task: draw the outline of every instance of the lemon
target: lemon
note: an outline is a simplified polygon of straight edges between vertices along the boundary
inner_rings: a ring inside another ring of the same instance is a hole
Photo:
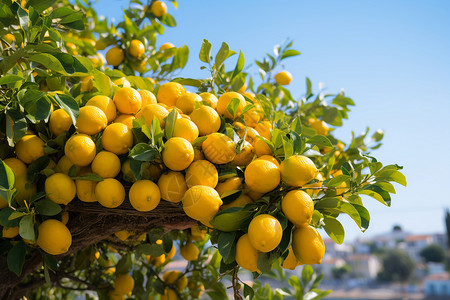
[[[108,65],[117,66],[118,66],[124,61],[125,57],[124,51],[118,47],[116,46],[115,46],[110,49],[107,52],[105,57]]]
[[[151,5],[150,9],[152,13],[155,17],[159,18],[167,14],[167,6],[164,2],[160,1],[153,1]]]
[[[44,141],[37,136],[33,134],[27,134],[20,139],[17,143],[15,147],[15,151],[18,158],[24,163],[29,164],[38,158],[45,155],[44,146]]]
[[[269,161],[273,163],[274,163],[279,169],[280,165],[278,161],[274,156],[268,155],[263,155],[255,159],[258,160],[265,160]]]
[[[65,226],[68,223],[69,219],[69,212],[67,211],[63,211],[61,214],[61,221]]]
[[[113,123],[108,125],[103,132],[102,139],[102,144],[104,149],[119,155],[128,153],[128,150],[133,147],[133,135],[131,131],[125,124],[119,123]]]
[[[127,127],[130,131],[133,127],[133,120],[135,120],[135,116],[130,114],[121,114],[115,118],[113,122],[116,123],[121,123],[127,126]]]
[[[84,106],[79,109],[79,115],[76,120],[76,124],[75,126],[78,132],[90,135],[93,135],[98,133],[106,127],[108,122],[106,115],[101,109],[95,106]]]
[[[236,253],[235,260],[239,266],[252,272],[259,272],[257,267],[257,263],[260,252],[251,245],[248,234],[243,234],[239,239],[236,245]]]
[[[139,58],[145,53],[145,49],[144,44],[140,41],[136,39],[133,39],[130,44],[130,46],[128,49],[128,53],[135,58]]]
[[[234,191],[234,190],[238,190],[241,188],[242,184],[242,179],[239,177],[233,177],[228,179],[227,179],[223,182],[218,183],[215,189],[221,197],[222,197],[225,192]]]
[[[148,262],[158,268],[164,264],[166,260],[166,256],[163,254],[157,257],[154,257],[148,256]]]
[[[56,136],[57,136],[68,130],[73,123],[72,119],[66,111],[62,109],[57,109],[51,113],[49,121],[49,128],[52,133]]]
[[[156,208],[160,201],[161,197],[160,190],[156,184],[149,180],[137,180],[132,186],[129,191],[129,199],[131,204],[136,210],[141,211],[150,211]]]
[[[252,190],[256,192],[262,193],[266,193],[273,190],[279,185],[280,181],[280,171],[278,167],[273,163],[269,161],[263,160],[255,160],[246,167],[244,175],[245,175],[245,181],[248,187]]]
[[[187,168],[193,162],[194,156],[194,151],[192,145],[186,139],[178,137],[172,137],[165,143],[164,148],[162,152],[162,157],[164,164],[170,169],[174,171],[181,171]]]
[[[92,161],[95,157],[96,153],[96,148],[95,144],[91,138],[91,137],[85,134],[78,134],[74,135],[66,142],[64,150],[65,150],[65,154],[70,161],[74,164],[78,166],[88,166]]]
[[[121,170],[123,179],[127,182],[135,182],[136,180],[136,179],[130,167],[130,161],[131,160],[127,159],[122,164]]]
[[[307,184],[303,186],[304,188],[315,187],[321,187],[323,183],[324,179],[320,173],[317,173],[317,174],[315,178],[317,180],[319,180],[315,183]],[[320,191],[320,189],[308,189],[307,191],[308,195],[312,196],[318,194]],[[346,186],[345,184],[344,186]]]
[[[156,117],[159,121],[161,128],[165,128],[165,121],[164,119],[168,116],[169,112],[167,109],[162,106],[158,104],[150,104],[143,106],[136,116],[136,118],[139,118],[144,117],[146,125],[150,127],[153,121],[154,117]]]
[[[269,146],[266,142],[259,138],[256,138],[255,145],[254,143],[255,154],[259,157],[265,155],[272,155],[272,152]]]
[[[296,257],[300,263],[312,265],[313,264],[320,264],[323,257],[325,253],[325,246],[323,241],[321,237],[315,227],[309,226],[297,228],[293,233],[292,238],[292,248]]]
[[[125,190],[122,184],[117,180],[112,178],[108,178],[96,184],[95,191],[95,197],[99,203],[105,207],[110,208],[114,208],[120,206],[123,202],[125,198]]]
[[[191,143],[199,136],[199,132],[198,128],[195,124],[194,122],[185,118],[181,118],[176,120],[174,127],[173,134],[174,137],[181,137],[187,140]]]
[[[198,247],[194,244],[190,242],[189,242],[180,248],[180,253],[183,258],[188,261],[193,261],[197,260],[199,255],[199,251]]]
[[[16,176],[15,187],[17,191],[17,193],[15,197],[16,203],[17,201],[20,205],[24,204],[24,200],[26,200],[29,204],[31,201],[33,196],[36,194],[37,190],[36,184],[35,184],[28,180],[26,175],[19,175],[21,176]]]
[[[179,172],[169,171],[168,173],[162,174],[158,181],[158,186],[160,190],[161,194],[161,198],[167,201],[176,203],[181,201],[184,195],[187,190],[187,187],[183,173]]]
[[[317,134],[326,136],[328,134],[329,128],[326,122],[325,122],[321,120],[312,119],[313,118],[309,119],[310,127],[316,130]]]
[[[177,101],[179,97],[186,93],[184,86],[178,83],[174,82],[167,82],[160,86],[160,87],[157,94],[157,98],[158,102],[163,103],[169,106],[175,106]]]
[[[267,121],[263,121],[256,124],[254,128],[259,134],[261,136],[265,138],[270,141],[271,139],[271,133],[272,127],[271,123]]]
[[[87,92],[91,91],[94,85],[93,80],[94,80],[94,76],[93,75],[89,75],[89,76],[84,77],[81,82],[81,86],[80,88],[81,92]]]
[[[103,178],[113,178],[117,176],[120,172],[121,168],[120,160],[117,155],[111,152],[107,151],[100,151],[96,156],[92,162],[91,167],[92,171],[96,174]]]
[[[291,245],[288,250],[288,255],[285,259],[282,264],[282,268],[291,270],[295,270],[295,269],[300,263],[295,256]]]
[[[215,188],[218,182],[218,172],[215,166],[206,160],[199,160],[194,162],[190,165],[186,171],[186,183],[188,187],[191,187],[197,185],[209,186],[210,187]]]
[[[170,288],[165,288],[164,293],[164,295],[161,295],[161,300],[176,300],[180,299],[176,291]]]
[[[3,227],[2,232],[2,237],[5,238],[12,238],[16,237],[19,233],[19,227],[17,226],[9,228]]]
[[[202,97],[195,93],[187,92],[186,92],[177,99],[176,103],[176,107],[182,110],[183,113],[189,115],[195,108],[197,103],[198,106],[202,101]]]
[[[166,260],[170,260],[174,257],[176,253],[176,249],[174,245],[173,244],[171,250],[167,253],[166,258]]]
[[[286,71],[282,71],[278,73],[274,76],[275,81],[279,84],[282,85],[289,85],[292,80],[292,76],[290,72]]]
[[[15,40],[15,36],[13,34],[9,33],[8,33],[4,35],[3,38],[7,43],[12,44]]]
[[[8,158],[3,160],[3,162],[11,168],[14,173],[16,177],[21,176],[23,176],[27,174],[27,166],[20,160],[16,158]]]
[[[236,155],[232,162],[233,166],[246,166],[253,160],[254,154],[254,147],[248,142],[246,141],[245,140],[240,153]]]
[[[142,107],[149,104],[157,104],[157,100],[156,97],[151,91],[147,90],[141,90],[139,91],[138,91],[141,97],[142,103]]]
[[[200,228],[198,224],[194,224],[190,229],[190,236],[192,240],[197,241],[201,241],[205,238],[206,234],[206,230]]]
[[[222,94],[219,98],[217,104],[217,112],[224,117],[233,120],[240,116],[242,110],[246,104],[245,98],[240,94],[236,92],[229,92]],[[228,104],[232,101],[231,100],[235,98],[239,99],[239,103],[237,106],[236,113],[235,111],[234,117],[231,113],[227,108]]]
[[[314,210],[314,204],[310,196],[306,192],[299,190],[294,190],[288,192],[283,198],[281,203],[281,207],[283,212],[288,219],[290,221],[297,227],[301,227],[308,226],[311,221]]]
[[[131,83],[124,77],[123,77],[116,79],[112,82],[116,85],[122,87],[131,87]]]
[[[269,252],[273,250],[278,246],[281,241],[283,231],[280,222],[274,217],[268,214],[261,214],[252,219],[249,225],[248,229],[248,233],[250,242],[254,248],[262,252]]]
[[[73,166],[77,167],[76,168],[77,175],[80,170],[80,168],[79,166],[75,166],[66,155],[63,155],[59,160],[56,166],[55,171],[58,173],[63,173],[67,175],[69,175],[69,172],[72,167]]]
[[[182,200],[184,210],[187,215],[192,218],[196,220],[205,220],[210,221],[218,212],[220,207],[223,203],[219,195],[216,190],[210,187],[197,185],[192,187],[187,190]]]
[[[163,280],[165,284],[170,285],[175,285],[178,291],[179,290],[180,291],[187,287],[188,283],[186,276],[184,276],[182,272],[175,270],[171,270],[173,271],[167,271],[163,276]]]
[[[218,100],[217,97],[213,94],[208,92],[204,92],[200,94],[199,94],[202,99],[203,103],[213,108],[214,110],[217,106],[217,104]]]
[[[280,165],[281,176],[284,183],[290,186],[299,187],[304,185],[315,178],[319,172],[314,164],[312,160],[305,156],[297,155],[293,155],[283,161]]]
[[[140,110],[142,105],[142,101],[140,93],[134,89],[130,87],[123,87],[118,89],[114,95],[113,100],[117,108],[120,113],[129,114],[135,114]]]
[[[131,294],[134,287],[134,279],[128,274],[119,274],[121,275],[117,275],[114,281],[114,290],[118,293],[124,295],[129,295]]]
[[[48,198],[54,202],[58,204],[62,204],[66,205],[74,199],[76,194],[76,186],[74,182],[70,177],[65,174],[61,173],[55,173],[48,177],[45,181],[45,192]]]
[[[124,241],[128,239],[132,234],[132,233],[126,230],[120,230],[122,231],[118,231],[114,233],[115,236],[122,241]]]
[[[225,164],[232,161],[236,157],[235,145],[233,141],[227,136],[223,134],[219,133],[213,133],[207,136],[209,137],[202,143],[202,149],[203,153],[208,160],[216,164]]]
[[[116,110],[117,110],[115,105],[112,99],[106,96],[100,95],[99,95],[92,97],[86,104],[86,106],[95,106],[99,108],[103,111],[106,116],[107,120],[108,123],[112,122],[116,117],[117,115]]]
[[[251,203],[253,203],[253,200],[247,195],[242,194],[236,199],[230,203],[222,206],[222,209],[225,209],[233,207],[243,207],[248,204]]]
[[[199,132],[201,136],[208,135],[215,132],[219,130],[221,125],[221,121],[219,115],[212,107],[206,106],[201,106],[193,111],[190,115],[191,120],[193,121],[198,128]]]
[[[49,254],[54,255],[58,255],[66,253],[69,249],[71,245],[72,241],[72,236],[68,228],[61,222],[57,220],[53,219],[47,219],[38,226],[38,237],[36,243],[40,248]]]
[[[195,299],[200,298],[200,297],[203,293],[204,289],[205,289],[203,283],[196,281],[193,280],[188,283],[188,287],[190,291],[190,295]]]

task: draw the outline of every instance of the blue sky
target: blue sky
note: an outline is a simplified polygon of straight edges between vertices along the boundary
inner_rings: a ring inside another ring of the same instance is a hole
[[[168,41],[178,46],[186,44],[190,49],[189,63],[181,75],[185,77],[208,77],[207,71],[201,71],[198,55],[202,40],[206,37],[213,45],[213,54],[217,51],[222,41],[227,42],[233,51],[243,50],[248,65],[272,51],[274,45],[286,39],[293,39],[295,48],[303,55],[286,60],[285,68],[291,72],[294,78],[289,87],[297,99],[305,92],[305,76],[310,77],[317,92],[318,82],[323,82],[328,91],[334,93],[343,88],[356,104],[344,126],[335,132],[343,141],[349,141],[352,132],[361,133],[368,125],[372,130],[381,129],[385,131],[384,145],[372,154],[386,164],[396,163],[403,166],[408,182],[408,187],[397,186],[397,195],[393,195],[392,208],[387,208],[374,200],[368,198],[365,203],[372,216],[370,229],[363,235],[350,220],[342,219],[347,233],[347,239],[374,235],[390,231],[394,224],[399,224],[406,230],[417,233],[444,232],[444,209],[450,206],[450,198],[447,185],[448,179],[450,139],[447,132],[450,122],[450,2],[445,0],[423,1],[402,0],[392,1],[288,1],[250,0],[208,1],[204,0],[188,1],[180,0],[176,10],[168,1],[169,12],[177,19],[178,27],[168,28],[158,41],[158,46]],[[105,17],[121,19],[121,8],[128,6],[128,1],[100,0],[95,6]],[[252,75],[257,76],[257,68],[252,67]]]

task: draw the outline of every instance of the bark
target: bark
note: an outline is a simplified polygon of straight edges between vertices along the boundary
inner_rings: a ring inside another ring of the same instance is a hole
[[[72,244],[68,252],[57,257],[58,261],[63,258],[85,248],[90,245],[95,244],[110,237],[115,232],[122,230],[127,230],[139,233],[147,232],[151,229],[157,227],[161,227],[168,231],[176,229],[182,230],[188,228],[193,225],[195,221],[186,216],[181,205],[164,201],[161,201],[157,208],[149,212],[141,212],[137,211],[126,201],[118,208],[111,209],[103,207],[97,203],[85,203],[76,199],[69,204],[66,209],[69,213],[69,221],[67,225],[72,235]],[[45,284],[45,280],[39,277],[24,283],[28,275],[40,269],[43,263],[43,254],[36,249],[26,260],[23,269],[22,274],[18,276],[8,270],[6,256],[0,258],[0,299],[19,299],[27,294],[33,289]]]

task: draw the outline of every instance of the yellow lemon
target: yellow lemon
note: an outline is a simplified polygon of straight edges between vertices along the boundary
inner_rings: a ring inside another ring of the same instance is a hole
[[[250,203],[253,203],[253,200],[247,195],[242,194],[236,199],[230,203],[222,206],[222,209],[226,209],[232,207],[243,207]]]
[[[103,132],[102,139],[102,144],[104,149],[119,155],[128,153],[128,150],[133,147],[133,135],[131,131],[125,124],[119,123],[113,123],[108,125]]]
[[[197,260],[199,255],[199,251],[198,247],[194,244],[190,242],[189,242],[180,248],[180,253],[182,257],[188,261],[193,261]]]
[[[186,93],[184,86],[176,82],[167,82],[160,86],[160,87],[157,94],[157,98],[158,102],[163,103],[169,106],[175,106],[177,101],[179,97]]]
[[[55,169],[57,173],[63,173],[67,175],[69,175],[69,172],[73,165],[74,166],[76,167],[76,173],[78,174],[80,170],[80,168],[79,166],[75,166],[66,155],[63,155],[59,160],[56,166],[56,169]]]
[[[303,186],[304,188],[321,187],[323,183],[324,179],[320,173],[317,173],[317,174],[315,178],[317,180],[319,180],[315,183],[307,184]],[[318,194],[320,191],[320,189],[308,189],[307,191],[308,195],[312,196]],[[345,184],[344,187],[346,186]]]
[[[176,47],[175,46],[175,45],[169,42],[165,43],[160,46],[159,52],[160,50],[161,52],[168,49]]]
[[[290,221],[297,227],[301,227],[308,226],[311,221],[312,216],[314,211],[314,204],[310,196],[306,192],[299,190],[292,190],[287,193],[283,198],[281,203],[281,207],[283,212],[288,219]]]
[[[132,232],[125,230],[120,230],[122,231],[118,231],[114,233],[115,236],[122,241],[124,241],[128,239],[132,234]]]
[[[270,122],[268,121],[264,121],[257,123],[254,128],[259,134],[261,136],[265,138],[270,141],[271,139],[271,134],[272,126]]]
[[[3,160],[3,162],[11,168],[14,173],[16,177],[21,176],[23,176],[27,174],[27,166],[20,160],[16,158],[8,158]]]
[[[160,201],[161,197],[160,190],[156,184],[149,180],[137,180],[132,186],[129,191],[129,199],[131,204],[136,210],[141,211],[150,211],[156,208]]]
[[[138,91],[141,97],[142,103],[142,107],[149,104],[157,104],[157,100],[156,97],[151,91],[147,90],[141,90],[139,91]]]
[[[117,275],[114,281],[114,287],[115,291],[121,294],[126,295],[130,295],[134,287],[134,279],[128,274],[119,274],[121,275]]]
[[[129,114],[134,114],[138,112],[141,108],[142,104],[142,100],[139,92],[134,89],[130,87],[122,87],[117,90],[114,96],[113,100],[117,108],[120,113]]]
[[[246,167],[245,172],[245,181],[248,187],[252,190],[256,192],[262,193],[266,193],[273,190],[279,185],[280,181],[280,171],[278,167],[273,163],[269,161],[263,160],[255,160]]]
[[[66,253],[69,249],[71,245],[72,241],[72,236],[68,228],[61,222],[57,220],[53,219],[48,219],[40,224],[38,227],[38,237],[36,243],[40,248],[49,254],[54,255],[58,255]]]
[[[176,137],[172,137],[165,143],[164,148],[162,152],[162,158],[165,165],[170,169],[174,171],[181,171],[187,168],[193,162],[194,156],[194,151],[191,143],[184,138]]]
[[[187,190],[187,187],[183,173],[179,172],[169,171],[168,173],[162,174],[158,181],[158,186],[160,190],[161,194],[161,198],[167,201],[176,203],[181,201],[184,195]]]
[[[95,188],[97,184],[97,181],[87,180],[78,180],[78,178],[75,182],[76,186],[77,194],[78,199],[84,202],[96,202],[97,200],[95,196]]]
[[[5,238],[12,238],[16,237],[19,233],[19,227],[17,226],[9,228],[3,227],[2,232],[2,237]]]
[[[227,179],[223,182],[218,183],[215,189],[219,194],[221,197],[226,192],[237,190],[238,190],[241,188],[242,184],[242,179],[239,177],[234,177]]]
[[[235,145],[232,139],[225,135],[220,133],[213,133],[207,136],[209,137],[202,143],[202,149],[203,153],[208,160],[216,164],[225,164],[232,161],[236,157]]]
[[[91,168],[93,172],[103,178],[112,178],[116,177],[119,173],[121,169],[121,165],[119,157],[115,154],[111,152],[107,151],[100,151],[95,157],[91,164]]]
[[[32,134],[27,134],[20,139],[17,143],[15,147],[15,151],[18,158],[25,163],[29,164],[38,158],[45,155],[44,146],[44,141],[37,136]]]
[[[140,58],[145,52],[145,48],[143,43],[140,41],[136,39],[133,39],[130,44],[130,46],[128,49],[128,53],[132,56],[136,58]]]
[[[240,153],[236,155],[232,162],[233,166],[246,166],[253,160],[254,154],[254,147],[248,142],[246,141],[245,140]]]
[[[255,160],[265,160],[269,161],[273,163],[278,167],[280,167],[280,165],[277,159],[274,157],[270,155],[263,155],[259,157]]]
[[[164,295],[161,295],[161,300],[176,300],[180,299],[176,291],[170,288],[165,288]]]
[[[121,114],[115,118],[113,122],[116,123],[121,123],[127,126],[127,127],[130,131],[133,127],[133,120],[135,120],[135,116],[130,114]]]
[[[155,17],[159,18],[167,14],[167,6],[164,2],[160,1],[153,1],[151,5],[150,9],[152,13]]]
[[[259,157],[265,155],[272,155],[272,152],[269,146],[266,142],[259,138],[256,138],[254,146],[255,152],[255,154]]]
[[[206,106],[201,106],[193,111],[190,115],[191,120],[195,123],[198,128],[200,135],[204,136],[218,131],[221,125],[221,121],[219,115],[212,107]]]
[[[251,245],[248,234],[244,234],[244,235],[240,237],[236,245],[236,254],[235,258],[237,263],[239,266],[252,272],[259,272],[257,267],[257,263],[260,252]]]
[[[45,191],[49,199],[58,204],[62,204],[66,205],[74,199],[76,194],[76,186],[74,182],[70,177],[65,174],[61,173],[55,173],[48,177],[45,181]]]
[[[105,57],[108,65],[117,66],[118,66],[124,61],[125,57],[124,51],[118,47],[116,46],[115,46],[110,49],[107,52]]]
[[[68,223],[69,219],[69,215],[68,211],[63,211],[61,214],[61,221],[65,226]]]
[[[92,161],[95,157],[96,153],[96,148],[95,144],[91,138],[91,137],[85,134],[77,134],[68,139],[63,150],[65,150],[65,154],[70,161],[74,164],[78,166],[88,166]]]
[[[191,143],[199,136],[199,132],[198,128],[195,124],[194,122],[185,118],[181,118],[176,120],[173,132],[173,136],[176,137],[181,137],[186,139],[187,140]]]
[[[325,253],[325,246],[323,241],[321,237],[315,227],[309,226],[297,228],[293,233],[292,238],[292,248],[296,257],[300,263],[312,265],[313,264],[320,264],[323,257]]]
[[[125,190],[122,184],[117,180],[112,178],[108,178],[96,184],[95,191],[95,196],[98,202],[105,207],[110,208],[114,208],[120,206],[123,202],[125,198]]]
[[[131,83],[124,77],[120,77],[122,78],[119,78],[113,81],[114,84],[121,87],[131,87]]]
[[[218,182],[218,172],[215,166],[206,160],[199,160],[194,162],[190,165],[186,171],[186,183],[188,187],[191,187],[197,185],[209,186],[215,188]]]
[[[197,223],[190,228],[190,236],[192,240],[197,241],[201,241],[205,238],[206,234],[207,231],[205,229],[201,229]]]
[[[179,271],[174,270],[172,271],[167,271],[163,276],[163,281],[168,285],[175,285],[178,291],[179,290],[180,291],[187,287],[188,283],[188,281],[187,277],[183,275],[183,273]]]
[[[91,91],[94,85],[94,77],[93,75],[89,75],[89,76],[84,77],[81,82],[81,86],[80,88],[81,92],[87,92]]]
[[[116,110],[117,110],[115,105],[112,99],[106,96],[100,95],[99,95],[92,97],[86,104],[86,106],[95,106],[99,108],[103,111],[106,116],[107,120],[108,123],[112,122],[116,117],[117,115]]]
[[[236,92],[229,92],[222,94],[219,98],[217,104],[217,112],[224,117],[233,120],[240,116],[242,110],[246,104],[245,98],[240,94]],[[236,98],[239,100],[234,116],[231,113],[227,108],[232,99],[233,99]]]
[[[72,119],[66,111],[62,109],[57,109],[51,113],[49,121],[49,128],[52,133],[56,136],[57,136],[68,130],[73,123]]]
[[[217,105],[218,99],[214,94],[208,92],[204,92],[200,94],[199,94],[202,99],[203,103],[213,108],[214,109],[216,109]]]
[[[136,116],[136,118],[139,118],[144,117],[146,125],[150,127],[152,123],[154,118],[156,117],[159,121],[161,128],[165,128],[165,121],[164,119],[168,116],[169,112],[167,109],[162,106],[158,104],[150,104],[143,106]]]
[[[15,36],[13,34],[9,33],[8,33],[4,35],[3,38],[7,43],[12,44],[15,40]]]
[[[286,71],[282,71],[278,73],[274,76],[275,81],[279,84],[282,85],[289,85],[292,80],[292,76],[290,72]]]
[[[180,109],[181,109],[184,114],[191,114],[194,109],[196,108],[196,104],[199,105],[202,101],[202,97],[195,93],[187,92],[186,92],[177,99],[176,103],[176,107]]]
[[[223,203],[219,195],[216,190],[210,187],[197,185],[192,187],[187,190],[182,200],[183,204],[183,208],[186,214],[190,217],[196,220],[205,220],[210,221],[218,212],[220,207]]]
[[[79,115],[76,120],[76,124],[75,126],[78,132],[90,135],[93,135],[98,133],[106,127],[108,122],[105,113],[99,108],[95,106],[85,106],[80,108]]]
[[[293,155],[283,161],[280,165],[280,169],[283,182],[290,186],[296,187],[300,187],[304,185],[315,178],[319,172],[314,164],[312,160],[305,156],[297,155]]]
[[[323,120],[309,119],[310,127],[316,130],[317,134],[326,136],[328,134],[329,128],[326,122],[322,121]]]
[[[174,245],[173,244],[171,250],[167,253],[166,258],[166,260],[170,260],[174,257],[176,253],[176,249]]]
[[[295,270],[296,267],[301,264],[297,259],[294,254],[292,247],[291,245],[288,250],[288,255],[282,264],[282,268],[291,270]]]
[[[280,222],[274,217],[268,214],[261,214],[252,219],[249,225],[248,229],[248,233],[250,242],[254,248],[262,252],[269,252],[273,250],[278,246],[281,241],[283,231]]]

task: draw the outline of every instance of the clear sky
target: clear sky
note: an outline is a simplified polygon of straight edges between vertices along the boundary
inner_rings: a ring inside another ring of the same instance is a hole
[[[372,154],[386,164],[396,163],[403,166],[408,182],[407,188],[397,185],[397,195],[394,195],[391,209],[371,199],[366,199],[365,204],[371,213],[371,224],[365,235],[350,221],[342,218],[347,234],[347,241],[356,237],[370,236],[390,231],[394,224],[399,224],[406,230],[416,233],[444,232],[444,209],[450,206],[448,179],[450,139],[448,133],[450,120],[450,1],[443,0],[423,1],[416,0],[340,1],[237,0],[217,1],[198,0],[194,1],[180,0],[176,9],[168,2],[169,12],[177,19],[178,27],[167,28],[165,34],[159,38],[158,45],[169,41],[178,46],[186,45],[191,49],[188,64],[182,73],[183,77],[206,78],[209,74],[199,69],[198,53],[204,37],[214,45],[212,53],[216,53],[222,41],[227,42],[233,51],[243,50],[248,65],[272,51],[274,45],[286,39],[293,39],[295,48],[303,55],[286,60],[285,68],[293,74],[294,79],[289,87],[297,99],[305,92],[305,76],[310,77],[317,92],[318,82],[323,82],[330,93],[337,93],[342,87],[356,104],[344,126],[335,132],[344,141],[351,140],[351,131],[363,132],[368,125],[374,131],[379,128],[385,131],[384,145]],[[101,0],[95,5],[106,17],[120,19],[121,9],[128,5],[128,1]],[[257,67],[253,64],[252,75],[257,76]]]

